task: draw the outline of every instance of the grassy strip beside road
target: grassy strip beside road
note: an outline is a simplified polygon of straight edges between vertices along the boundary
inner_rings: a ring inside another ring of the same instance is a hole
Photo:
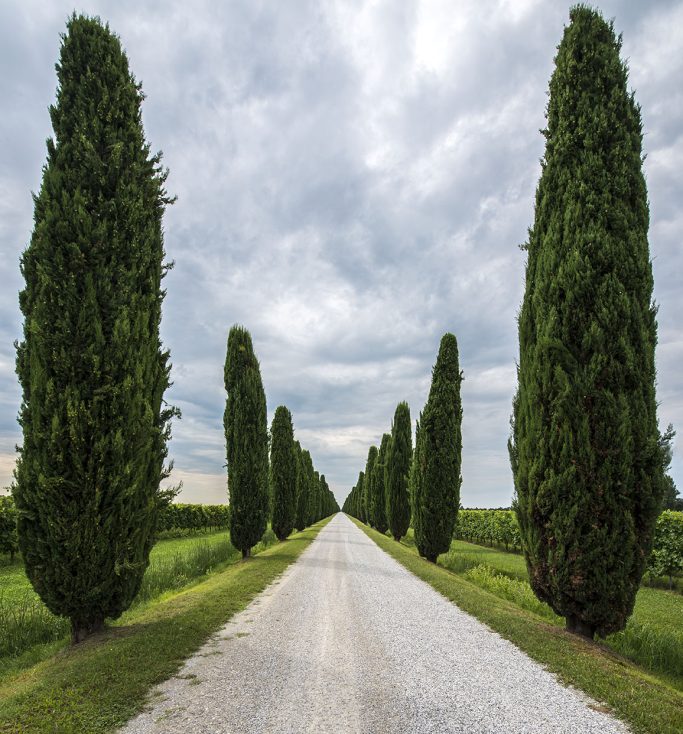
[[[666,680],[683,692],[683,629],[680,624],[683,617],[683,596],[679,593],[661,589],[641,587],[637,595],[633,614],[624,630],[606,637],[605,644],[649,671],[666,676]],[[471,581],[482,588],[544,618],[550,623],[564,626],[564,620],[553,613],[550,607],[537,599],[529,585],[526,565],[522,555],[454,539],[449,552],[439,557],[438,564]],[[412,529],[402,541],[410,548],[414,545]]]
[[[68,644],[70,625],[68,620],[52,614],[31,587],[18,557],[12,565],[0,567],[0,681],[6,676],[43,659],[59,647]],[[147,602],[169,591],[182,589],[208,573],[220,570],[241,557],[240,552],[231,545],[229,531],[219,531],[212,534],[189,536],[177,539],[159,541],[151,551],[149,565],[144,575],[141,588],[134,602],[133,607]],[[269,527],[253,552],[257,553],[277,541],[274,534]]]
[[[646,672],[603,646],[589,643],[567,633],[536,614],[480,588],[464,578],[438,565],[432,564],[419,557],[415,549],[403,543],[398,543],[351,518],[376,544],[417,576],[425,581],[467,613],[471,614],[539,662],[565,682],[585,692],[597,701],[607,704],[616,716],[628,722],[635,731],[645,734],[677,734],[683,730],[683,694],[662,680]]]
[[[182,664],[205,640],[245,606],[296,559],[329,520],[325,520],[271,547],[244,563],[236,563],[199,584],[128,613],[119,625],[113,626],[104,633],[74,648],[69,648],[0,684],[0,732],[25,733],[62,732],[92,734],[112,731],[141,709],[150,688],[175,674]]]

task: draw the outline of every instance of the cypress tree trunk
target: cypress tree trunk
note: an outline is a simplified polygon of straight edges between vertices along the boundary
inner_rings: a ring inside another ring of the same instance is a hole
[[[388,528],[386,514],[385,470],[388,458],[388,451],[390,443],[390,435],[386,433],[383,435],[377,459],[374,468],[373,489],[371,505],[372,515],[374,526],[378,531],[384,534]]]
[[[558,50],[547,112],[546,151],[536,197],[535,222],[529,234],[525,295],[519,319],[520,356],[518,393],[515,398],[510,453],[516,488],[516,507],[531,584],[538,597],[567,619],[567,628],[589,637],[623,629],[632,609],[651,544],[663,486],[663,459],[656,414],[654,353],[656,332],[648,242],[648,203],[642,168],[642,129],[639,109],[627,87],[627,68],[620,58],[621,41],[598,12],[576,5]]]
[[[19,540],[28,578],[51,612],[71,618],[74,643],[103,627],[105,618],[115,618],[128,608],[139,589],[153,542],[171,416],[175,411],[164,407],[163,396],[169,384],[169,353],[162,349],[159,333],[163,295],[161,280],[165,272],[162,219],[167,199],[159,155],[151,156],[141,122],[142,91],[132,75],[118,38],[95,19],[72,15],[59,53],[57,102],[50,110],[55,139],[50,139],[40,192],[35,199],[35,227],[21,264],[26,286],[19,296],[24,320],[24,341],[18,346],[17,371],[23,392],[20,420],[24,437],[17,468],[14,495],[19,513]]]
[[[291,412],[284,406],[280,406],[275,410],[271,431],[271,481],[273,506],[272,515],[272,525],[273,531],[279,540],[284,540],[293,531],[296,512],[296,503],[297,457],[295,448]]]
[[[229,332],[225,368],[225,385],[227,396],[224,420],[228,474],[228,489],[230,505],[230,535],[232,544],[242,552],[244,558],[249,557],[251,548],[261,540],[267,525],[268,501],[268,446],[266,402],[258,361],[254,353],[250,333],[242,326],[233,326]]]
[[[378,455],[378,451],[377,447],[373,445],[369,449],[366,462],[365,477],[363,488],[363,499],[365,510],[366,521],[369,526],[374,527],[372,508],[372,497],[374,493],[374,479],[375,477],[374,470]]]
[[[462,411],[460,395],[461,375],[459,364],[457,342],[453,334],[447,333],[442,338],[427,403],[419,424],[413,472],[412,500],[415,541],[420,555],[434,563],[438,555],[449,550],[458,513],[461,481],[461,431]]]
[[[400,402],[397,407],[392,425],[392,430],[387,471],[388,478],[387,487],[387,506],[386,511],[388,526],[393,538],[398,541],[405,535],[409,527],[411,514],[408,490],[408,482],[412,456],[412,438],[409,405],[405,402]]]

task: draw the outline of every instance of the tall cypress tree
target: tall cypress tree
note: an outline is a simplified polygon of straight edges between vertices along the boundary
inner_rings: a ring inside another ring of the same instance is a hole
[[[307,477],[304,465],[303,452],[300,444],[297,440],[295,443],[295,452],[297,460],[296,496],[297,498],[296,502],[295,527],[299,532],[305,529],[307,520],[308,496],[308,486]]]
[[[316,473],[313,462],[312,456],[308,450],[304,450],[303,455],[304,463],[306,470],[306,476],[308,489],[307,526],[309,526],[313,523],[313,519],[315,503],[316,486],[317,484]]]
[[[393,538],[398,541],[405,535],[410,524],[411,511],[408,490],[408,482],[412,458],[412,442],[411,423],[409,405],[405,402],[400,402],[396,409],[393,422],[387,469],[386,506],[387,523]]]
[[[462,378],[459,365],[457,341],[453,334],[447,333],[442,338],[427,403],[419,424],[413,468],[412,504],[416,546],[421,556],[432,562],[436,561],[437,556],[450,548],[459,505],[461,478],[461,427],[462,413],[460,390]]]
[[[378,455],[378,448],[374,445],[369,448],[367,457],[364,477],[363,494],[363,500],[365,511],[366,523],[374,528],[372,509],[372,496],[374,492],[374,481],[375,477],[374,470]]]
[[[266,400],[258,361],[254,353],[251,336],[245,328],[237,325],[231,328],[228,337],[225,370],[225,385],[227,397],[224,419],[228,474],[228,489],[230,505],[230,535],[232,544],[241,551],[244,558],[249,557],[253,546],[258,543],[266,529],[269,499],[268,484],[268,446]]]
[[[371,510],[373,526],[381,533],[386,533],[388,528],[386,514],[385,471],[388,458],[388,451],[390,443],[390,435],[386,433],[383,436],[374,469],[373,487],[371,503]]]
[[[355,517],[363,522],[366,521],[364,512],[363,493],[364,489],[365,475],[363,471],[360,471],[356,487],[355,510]]]
[[[273,506],[272,513],[272,525],[273,531],[279,540],[284,540],[293,531],[296,512],[297,457],[295,448],[291,412],[284,406],[280,406],[275,411],[271,431],[271,481]]]
[[[321,489],[320,484],[320,475],[318,471],[314,469],[312,479],[312,488],[311,503],[309,513],[309,525],[311,525],[318,521],[320,508],[320,493]]]
[[[324,474],[320,474],[320,479],[321,493],[322,499],[320,515],[318,519],[322,519],[330,515],[334,511],[332,508],[333,496],[330,490]]]
[[[116,618],[129,606],[138,591],[152,546],[172,410],[164,406],[163,395],[169,384],[168,352],[162,349],[159,333],[163,295],[160,285],[165,272],[162,219],[167,199],[159,154],[151,156],[141,121],[142,90],[132,75],[119,39],[96,19],[73,15],[68,22],[57,66],[58,86],[56,104],[49,109],[55,138],[50,140],[40,193],[35,197],[34,232],[20,264],[26,285],[19,298],[24,320],[24,340],[18,345],[17,371],[24,394],[20,414],[24,438],[16,473],[15,499],[19,514],[19,540],[28,578],[51,612],[70,617],[74,643],[102,628],[105,618]]]
[[[575,6],[557,53],[547,109],[546,150],[536,196],[535,219],[527,245],[526,289],[519,319],[520,356],[510,451],[516,491],[516,506],[531,583],[536,595],[566,619],[568,629],[592,638],[622,629],[630,615],[651,544],[663,486],[663,461],[656,415],[654,354],[656,338],[655,308],[652,303],[653,282],[648,247],[648,202],[642,167],[642,128],[639,108],[627,88],[627,68],[620,58],[621,41],[599,13],[584,6]]]

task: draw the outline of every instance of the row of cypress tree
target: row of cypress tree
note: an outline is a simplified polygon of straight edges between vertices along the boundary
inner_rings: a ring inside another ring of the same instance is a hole
[[[179,413],[163,401],[170,377],[169,352],[163,348],[160,336],[163,276],[170,266],[164,263],[162,217],[171,200],[164,189],[167,173],[145,139],[141,116],[142,90],[130,70],[119,39],[98,19],[72,14],[61,43],[56,103],[49,109],[55,136],[47,141],[47,160],[39,193],[35,196],[34,231],[20,263],[25,285],[19,297],[24,320],[23,339],[17,346],[17,372],[23,393],[19,419],[23,432],[14,488],[19,545],[30,581],[51,612],[71,619],[72,640],[77,643],[128,608],[138,592],[155,537],[160,511],[173,494],[159,486],[172,467],[165,465],[171,418]],[[310,455],[287,437],[287,409],[279,410],[274,421],[275,446],[269,467],[265,393],[248,331],[236,326],[229,333],[224,382],[228,392],[224,420],[231,501],[231,539],[246,557],[265,531],[270,507],[277,536],[284,539],[294,526],[302,528],[337,509],[324,477],[314,471]]]
[[[453,334],[447,333],[442,338],[427,402],[416,424],[416,441],[413,453],[409,404],[401,401],[396,408],[390,433],[383,434],[379,450],[375,445],[369,448],[365,469],[359,473],[358,481],[344,502],[342,510],[383,533],[389,531],[397,542],[406,534],[412,520],[416,545],[421,556],[432,562],[449,549],[459,506],[461,478],[461,431],[462,411],[460,393],[462,374],[460,370],[457,341]]]
[[[649,215],[642,149],[641,111],[628,87],[628,68],[621,58],[621,39],[600,12],[584,5],[574,6],[556,55],[547,108],[546,147],[536,196],[535,219],[524,248],[527,254],[525,292],[518,322],[520,353],[509,450],[515,485],[514,504],[531,585],[537,596],[566,620],[567,629],[590,639],[623,629],[633,609],[636,595],[652,545],[657,515],[670,482],[665,472],[671,457],[672,428],[661,434],[658,427],[655,382],[656,311],[648,239]],[[442,343],[427,405],[418,422],[410,488],[416,542],[421,554],[430,559],[447,548],[456,512],[459,483],[459,419],[452,414],[456,392],[452,377],[457,364],[457,348]],[[366,468],[343,507],[370,525],[376,521],[365,498],[375,488]],[[402,514],[404,505],[387,495],[387,512]]]
[[[224,420],[227,459],[231,541],[246,559],[264,534],[270,516],[274,533],[282,541],[295,529],[300,530],[339,510],[338,506],[324,476],[315,470],[310,452],[295,441],[291,413],[287,407],[279,405],[274,414],[270,437],[270,463],[266,400],[258,362],[249,332],[243,326],[235,325],[229,331],[225,368],[225,385],[227,396]]]

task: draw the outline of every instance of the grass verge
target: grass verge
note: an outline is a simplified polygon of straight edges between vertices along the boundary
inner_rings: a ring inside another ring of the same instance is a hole
[[[46,650],[50,651],[52,643],[60,641],[67,644],[70,627],[69,620],[52,614],[32,588],[19,561],[0,570],[0,682],[6,675],[41,660],[41,648],[47,645]],[[133,608],[154,599],[166,592],[184,588],[207,574],[221,569],[240,558],[241,554],[230,542],[229,531],[220,531],[212,534],[185,536],[180,539],[161,540],[152,548],[149,565],[145,572],[140,590],[133,603]],[[277,541],[272,529],[268,528],[253,552],[258,553]]]
[[[463,610],[480,620],[559,677],[563,682],[582,690],[598,702],[606,704],[616,716],[629,723],[634,731],[644,734],[679,734],[683,729],[683,694],[664,681],[646,672],[602,645],[589,643],[573,636],[534,613],[479,587],[470,581],[438,565],[430,563],[419,557],[414,547],[399,543],[351,518],[375,543],[405,567]]]
[[[659,588],[641,587],[638,592],[633,613],[624,630],[606,637],[605,644],[649,671],[663,675],[683,692],[683,596],[675,592]],[[439,557],[438,564],[472,581],[477,585],[491,592],[543,617],[551,623],[564,626],[564,620],[554,614],[550,607],[538,600],[529,586],[526,565],[521,555],[454,539],[449,552]],[[411,530],[403,541],[409,546],[414,543]]]
[[[142,709],[149,689],[176,673],[186,658],[199,648],[207,638],[244,607],[291,564],[312,541],[328,519],[269,548],[245,562],[236,563],[196,585],[143,606],[125,616],[123,621],[81,645],[62,650],[52,657],[0,683],[0,731],[14,734],[60,732],[96,734],[112,731]]]

